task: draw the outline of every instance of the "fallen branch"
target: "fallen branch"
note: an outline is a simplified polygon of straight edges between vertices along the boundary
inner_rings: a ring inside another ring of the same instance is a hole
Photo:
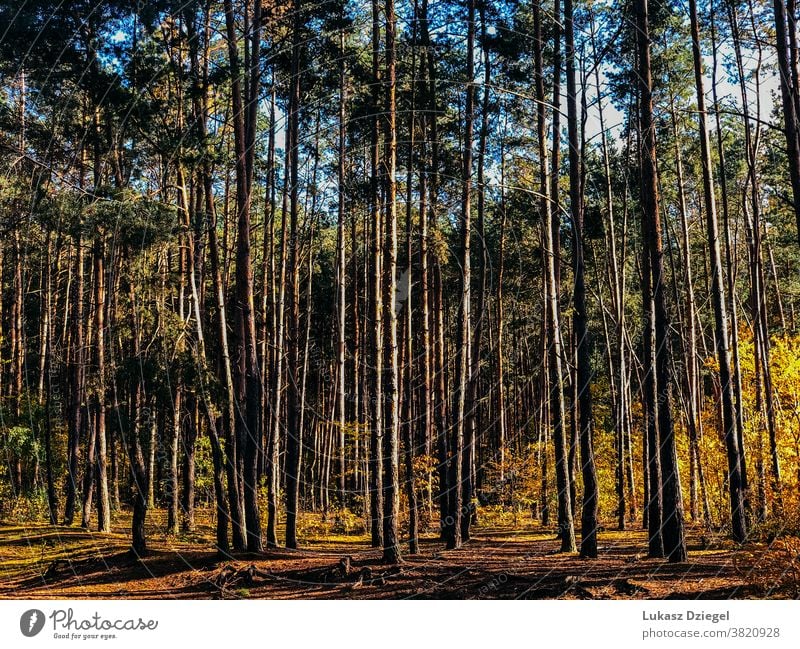
[[[219,589],[222,594],[228,589],[238,586],[252,586],[256,578],[267,579],[274,577],[271,573],[258,569],[255,565],[251,564],[243,568],[237,568],[231,565],[227,565],[222,568],[217,575],[214,581],[214,585]]]

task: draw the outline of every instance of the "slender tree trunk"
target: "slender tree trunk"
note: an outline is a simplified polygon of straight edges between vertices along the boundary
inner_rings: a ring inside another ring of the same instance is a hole
[[[383,517],[384,513],[384,495],[382,466],[383,456],[383,315],[382,292],[382,229],[379,193],[379,115],[381,79],[379,61],[380,33],[380,13],[378,0],[372,0],[372,94],[371,99],[373,110],[371,129],[370,194],[370,206],[372,229],[372,262],[371,295],[372,327],[374,331],[371,343],[373,370],[370,459],[371,533],[373,547],[384,547]]]
[[[747,524],[745,514],[745,494],[743,480],[743,450],[740,446],[736,428],[730,361],[727,310],[723,290],[722,265],[711,153],[705,101],[699,26],[696,0],[689,0],[693,50],[694,71],[698,110],[698,128],[700,137],[707,234],[712,276],[712,295],[715,319],[715,335],[722,393],[723,430],[728,462],[728,483],[734,540],[741,543],[747,538]]]
[[[285,312],[286,296],[286,287],[288,228],[289,169],[291,165],[291,158],[294,154],[294,145],[291,139],[292,133],[288,130],[286,137],[284,171],[284,181],[281,216],[281,245],[278,295],[276,307],[276,325],[274,338],[275,358],[272,382],[273,391],[270,429],[267,454],[268,458],[268,477],[267,488],[268,502],[267,547],[274,548],[278,546],[277,536],[278,502],[280,483],[280,469],[279,462],[284,380],[284,349],[286,316]]]
[[[663,249],[659,208],[655,130],[653,111],[649,26],[647,0],[636,0],[634,7],[638,35],[638,54],[640,115],[642,138],[642,197],[644,246],[649,257],[652,280],[651,292],[654,306],[654,328],[656,399],[654,407],[657,414],[658,444],[651,452],[659,452],[661,464],[661,489],[663,500],[662,538],[665,553],[670,562],[681,562],[687,560],[683,526],[683,510],[672,417],[672,386],[668,315],[664,287]]]
[[[237,407],[235,424],[238,449],[243,459],[244,508],[247,550],[258,553],[263,549],[257,487],[258,432],[260,428],[261,380],[258,366],[250,234],[252,169],[254,149],[250,144],[254,141],[256,109],[255,105],[258,82],[259,55],[261,2],[255,2],[253,12],[253,44],[251,69],[240,70],[234,13],[231,0],[226,0],[224,4],[229,58],[232,78],[233,124],[236,165],[237,238],[234,325],[236,345],[235,362],[233,372]],[[243,77],[249,74],[249,94],[242,89]],[[249,3],[245,3],[245,15],[249,10]]]
[[[467,77],[465,101],[462,180],[463,181],[460,230],[461,248],[460,255],[461,281],[460,310],[456,346],[456,393],[453,411],[454,453],[454,466],[452,486],[455,490],[451,499],[451,517],[453,521],[453,528],[447,548],[458,548],[468,538],[470,517],[469,510],[472,494],[471,460],[474,437],[472,405],[469,401],[472,383],[471,370],[471,228],[474,116],[475,93],[474,80],[475,21],[476,17],[475,0],[468,0],[467,51]]]
[[[52,424],[53,408],[52,397],[54,376],[58,381],[58,369],[54,363],[53,334],[51,320],[48,316],[46,324],[43,328],[44,338],[44,408],[44,437],[47,497],[49,520],[50,525],[56,525],[58,520],[58,502],[55,490],[53,467],[53,458],[52,439],[53,435]],[[48,230],[47,245],[43,307],[48,314],[53,307],[53,267],[51,235]],[[105,521],[103,516],[98,516],[101,524]],[[59,249],[60,236],[55,249]],[[108,531],[108,528],[100,528],[100,531]],[[58,270],[58,255],[55,261]],[[0,277],[2,277],[2,269],[0,265]],[[0,320],[2,320],[2,313],[0,309]],[[0,335],[2,335],[2,327],[0,327]]]
[[[342,508],[346,508],[345,493],[345,468],[346,380],[345,347],[346,325],[346,272],[345,243],[345,207],[346,137],[347,130],[346,123],[346,76],[344,46],[344,33],[340,32],[339,40],[340,44],[339,124],[338,179],[337,250],[336,280],[337,284],[337,382],[338,388],[337,401],[338,445],[339,501]]]
[[[64,524],[71,525],[74,519],[79,478],[79,461],[80,433],[82,426],[83,379],[84,375],[84,309],[83,305],[84,277],[83,241],[79,232],[75,239],[74,249],[75,253],[72,301],[72,312],[70,374],[70,396],[68,429],[67,476]]]
[[[427,113],[430,97],[428,86],[430,81],[427,71],[429,54],[428,47],[427,0],[422,0],[417,21],[421,33],[422,53],[420,61],[421,90],[423,109],[420,119],[421,140],[419,144],[420,157],[419,190],[419,256],[420,312],[419,321],[421,345],[421,367],[418,441],[426,457],[430,458],[435,451],[431,448],[432,414],[432,353],[430,299],[430,261],[428,219],[428,200],[429,148],[427,144],[429,117]],[[433,472],[428,472],[426,493],[429,512],[432,517],[433,479]]]
[[[386,192],[386,250],[384,262],[384,293],[383,300],[387,315],[387,326],[384,332],[387,361],[386,410],[384,414],[385,421],[383,470],[384,474],[383,558],[386,563],[397,563],[401,561],[398,529],[399,507],[399,383],[397,326],[398,306],[396,293],[397,245],[396,164],[397,152],[396,115],[396,54],[395,50],[396,24],[394,0],[387,0],[385,7],[386,32],[386,115],[384,136]]]
[[[414,0],[412,30],[410,106],[408,123],[409,143],[406,182],[405,241],[406,245],[406,268],[403,276],[398,284],[396,300],[405,298],[404,302],[397,301],[394,310],[403,309],[403,345],[400,357],[400,367],[403,371],[402,413],[401,424],[403,432],[405,482],[406,495],[408,502],[408,518],[409,550],[410,554],[417,554],[419,550],[418,517],[418,503],[414,468],[415,446],[413,423],[414,403],[413,314],[412,292],[413,264],[412,216],[413,196],[413,175],[415,144],[417,76],[416,62],[418,29],[418,1]]]
[[[563,355],[561,337],[558,297],[556,286],[555,249],[557,244],[553,236],[553,216],[550,198],[550,186],[547,159],[546,128],[546,107],[543,78],[541,12],[541,5],[537,2],[534,8],[534,56],[537,105],[537,128],[540,174],[540,214],[542,218],[542,246],[545,257],[545,277],[549,341],[550,389],[551,411],[555,449],[556,479],[558,495],[558,518],[562,552],[576,552],[573,516],[569,488],[568,451],[564,425],[566,418],[564,398],[562,367]]]
[[[697,358],[697,320],[689,229],[685,192],[685,181],[674,101],[671,99],[671,116],[673,128],[677,180],[678,184],[678,199],[683,245],[684,261],[683,266],[685,285],[685,298],[687,313],[683,319],[685,323],[684,336],[682,340],[685,354],[686,417],[689,441],[689,469],[690,513],[692,520],[698,519],[697,474],[699,456],[697,452],[699,423],[698,398],[699,392]],[[678,272],[676,267],[673,273],[673,283]],[[676,283],[675,301],[679,300]]]
[[[222,446],[217,426],[217,417],[214,406],[211,401],[208,386],[200,385],[200,393],[207,421],[208,432],[212,455],[214,494],[216,501],[216,541],[218,552],[223,555],[227,555],[230,549],[227,533],[227,527],[230,516],[223,478],[225,460],[223,456]],[[199,292],[197,286],[196,257],[195,246],[190,236],[188,255],[188,272],[191,302],[195,325],[195,334],[197,345],[198,364],[204,371],[207,366],[207,361]],[[186,488],[183,495],[193,498],[193,489]]]
[[[734,39],[734,48],[742,100],[747,160],[749,199],[743,201],[744,220],[748,243],[750,283],[750,308],[752,315],[755,367],[756,411],[766,425],[770,447],[770,468],[773,495],[778,509],[782,507],[779,460],[776,439],[776,426],[769,357],[769,343],[767,327],[762,255],[761,202],[758,167],[758,153],[760,138],[760,90],[759,77],[763,56],[761,44],[756,40],[757,63],[753,77],[756,81],[756,97],[755,134],[750,124],[748,93],[743,61],[743,56],[740,39]],[[763,458],[759,452],[760,467],[758,472],[761,483],[759,487],[760,515],[763,519],[766,514],[766,491],[763,482]],[[732,3],[728,5],[730,25],[734,34],[738,34],[738,20],[735,7]],[[754,6],[748,2],[750,18],[755,30]],[[759,444],[763,443],[759,431]]]
[[[289,282],[288,375],[286,465],[286,548],[297,548],[297,521],[299,494],[299,479],[301,440],[302,432],[300,428],[299,360],[300,244],[298,239],[299,191],[298,169],[299,165],[299,128],[301,101],[300,57],[302,17],[302,0],[295,0],[292,41],[289,125],[292,154],[289,172],[290,232],[290,261],[291,278]]]
[[[607,248],[608,267],[611,275],[610,283],[616,330],[615,356],[609,352],[610,383],[616,387],[616,401],[614,409],[615,435],[617,450],[617,459],[615,481],[617,500],[617,525],[619,530],[625,530],[626,507],[634,508],[633,498],[626,499],[626,466],[631,468],[627,487],[632,492],[632,463],[626,464],[626,441],[630,441],[629,433],[627,429],[628,413],[628,379],[625,346],[625,262],[626,221],[624,217],[619,238],[622,250],[622,259],[618,260],[618,233],[615,218],[610,158],[603,108],[602,89],[600,78],[599,66],[594,66],[595,84],[598,96],[597,100],[605,181],[604,188],[608,226],[605,239]],[[592,12],[591,17],[591,35],[593,56],[597,59],[594,16]]]
[[[86,423],[88,436],[87,441],[86,464],[84,471],[83,489],[82,498],[82,512],[81,527],[89,530],[91,521],[92,507],[95,491],[97,452],[97,439],[96,435],[97,431],[91,413],[87,413]]]
[[[727,300],[731,315],[731,341],[733,365],[733,387],[735,398],[735,418],[737,442],[741,452],[741,467],[742,489],[744,496],[744,505],[747,516],[752,513],[745,454],[742,386],[739,347],[739,329],[735,290],[735,281],[733,261],[733,243],[731,237],[725,158],[716,80],[717,62],[716,32],[714,19],[715,13],[712,5],[711,16],[711,29],[713,58],[712,85],[717,133],[717,144],[719,163],[719,172],[725,236],[727,293]],[[734,43],[738,44],[738,30],[733,26]],[[745,104],[744,110],[748,111]]]
[[[579,143],[573,10],[573,0],[565,0],[564,10],[567,80],[569,151],[570,208],[574,231],[574,266],[575,274],[573,327],[577,348],[577,393],[579,438],[583,484],[583,502],[581,518],[582,526],[581,557],[597,558],[597,541],[598,491],[592,435],[591,362],[591,342],[589,334],[585,284],[583,192],[581,174],[581,147]]]
[[[507,221],[505,186],[506,169],[505,158],[505,149],[506,125],[505,123],[501,144],[501,173],[500,226],[498,248],[498,264],[496,280],[496,349],[494,362],[495,372],[495,410],[496,432],[495,437],[498,450],[499,476],[501,483],[504,478],[506,459],[507,418],[505,388],[504,332],[505,328],[503,299],[504,299],[503,285],[505,273],[505,244]]]
[[[95,434],[97,446],[98,526],[98,532],[110,532],[111,526],[107,463],[106,399],[106,388],[105,315],[106,307],[105,284],[104,243],[101,234],[98,234],[95,244],[94,259],[96,346],[97,371],[96,380],[97,384],[94,408]]]
[[[139,559],[149,554],[146,540],[145,523],[148,506],[147,496],[148,492],[148,481],[153,479],[153,475],[146,472],[141,446],[141,433],[143,423],[152,427],[156,422],[155,413],[149,408],[144,407],[145,399],[143,377],[139,375],[133,377],[130,387],[130,406],[129,419],[131,426],[127,433],[129,463],[134,491],[133,495],[132,538],[132,554]],[[140,322],[137,314],[138,306],[133,285],[130,281],[128,285],[132,339],[130,344],[132,355],[138,363],[142,363],[141,337]],[[119,409],[115,386],[115,410]]]

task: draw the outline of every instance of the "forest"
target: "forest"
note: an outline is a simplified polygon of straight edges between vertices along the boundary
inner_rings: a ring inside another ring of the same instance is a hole
[[[155,0],[135,3],[116,0],[3,0],[0,14],[0,597],[638,598],[800,596],[800,201],[800,55],[797,0]]]

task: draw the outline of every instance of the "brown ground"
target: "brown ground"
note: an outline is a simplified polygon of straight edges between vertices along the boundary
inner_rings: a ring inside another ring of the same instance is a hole
[[[168,538],[154,528],[149,538],[151,554],[139,562],[128,553],[129,539],[123,515],[111,534],[103,535],[74,527],[33,524],[0,526],[0,598],[308,598],[359,599],[374,598],[499,599],[584,598],[622,599],[677,598],[751,598],[796,596],[795,585],[767,574],[777,570],[785,575],[795,561],[756,545],[734,551],[727,541],[710,539],[696,531],[689,531],[689,562],[677,566],[646,557],[646,533],[640,530],[621,532],[600,532],[600,557],[594,561],[557,553],[558,544],[552,531],[531,524],[514,530],[508,526],[476,526],[472,540],[459,551],[444,551],[433,533],[422,540],[420,555],[406,556],[403,565],[391,567],[380,564],[380,553],[370,548],[367,537],[356,535],[306,537],[302,550],[273,550],[260,555],[241,555],[233,561],[219,559],[210,547],[211,527],[202,524],[195,534]]]

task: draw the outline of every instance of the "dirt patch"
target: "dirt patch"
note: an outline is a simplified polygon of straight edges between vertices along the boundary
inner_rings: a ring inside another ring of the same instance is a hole
[[[382,565],[381,556],[363,536],[307,538],[301,550],[279,549],[222,559],[212,548],[213,528],[210,521],[188,536],[166,537],[156,519],[150,535],[150,555],[140,559],[130,555],[124,517],[119,517],[112,534],[100,534],[74,527],[38,525],[0,526],[0,598],[108,598],[189,599],[193,598],[356,599],[625,599],[786,597],[791,594],[766,590],[758,584],[769,553],[761,545],[738,549],[722,540],[715,544],[690,531],[688,563],[674,564],[646,557],[646,531],[600,532],[598,558],[592,561],[560,552],[553,530],[531,525],[522,529],[479,527],[462,549],[447,551],[432,533],[422,538],[419,555],[406,555],[399,566]]]

